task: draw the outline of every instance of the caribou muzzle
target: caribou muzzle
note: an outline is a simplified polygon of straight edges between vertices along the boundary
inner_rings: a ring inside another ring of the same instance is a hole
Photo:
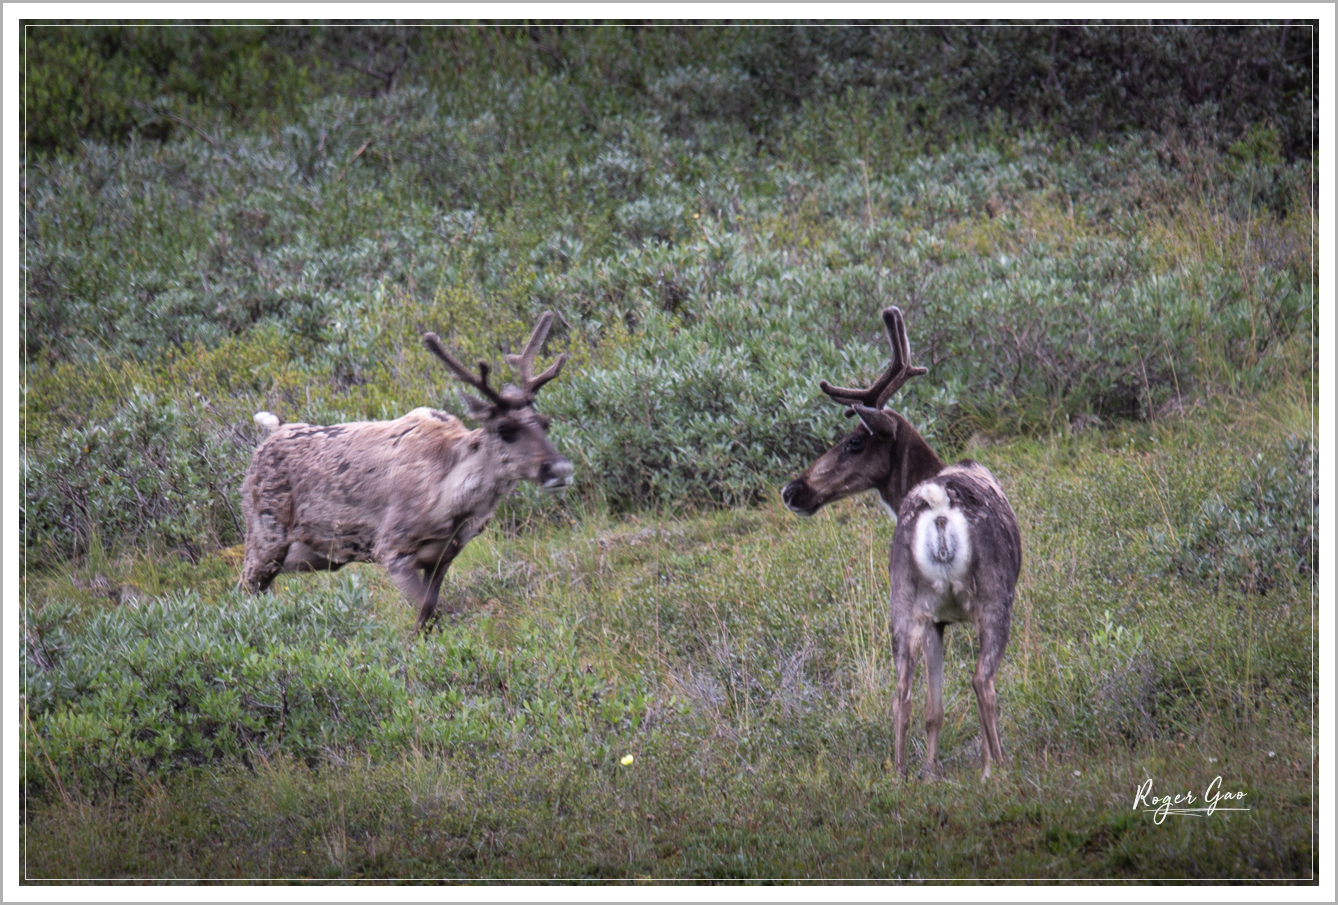
[[[540,465],[539,476],[539,483],[544,490],[553,491],[565,489],[572,483],[573,464],[563,456],[545,461]]]
[[[783,502],[789,510],[801,516],[808,517],[813,515],[824,505],[816,500],[816,495],[810,485],[801,477],[791,481],[781,490],[781,497]]]

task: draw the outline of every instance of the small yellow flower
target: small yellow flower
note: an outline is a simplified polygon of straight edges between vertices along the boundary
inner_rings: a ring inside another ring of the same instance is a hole
[[[622,758],[620,762],[624,766],[630,766],[634,761],[634,755],[628,754]]]

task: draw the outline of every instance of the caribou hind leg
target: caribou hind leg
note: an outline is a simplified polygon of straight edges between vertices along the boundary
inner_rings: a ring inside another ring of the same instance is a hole
[[[893,704],[894,728],[894,743],[895,771],[904,778],[907,774],[906,755],[906,740],[911,714],[911,692],[915,668],[916,652],[909,632],[894,632],[894,656],[896,675],[896,686]]]
[[[944,632],[946,623],[936,623],[924,635],[926,678],[926,702],[925,723],[927,740],[924,772],[926,777],[932,779],[937,776],[936,758],[939,736],[944,723],[944,710],[942,698],[943,683]]]
[[[1000,628],[983,622],[978,628],[980,651],[972,681],[972,686],[977,698],[981,735],[982,779],[990,775],[991,761],[1003,766],[1004,758],[997,722],[997,705],[994,680],[1008,637],[1008,628],[1006,623]]]
[[[270,515],[260,514],[248,520],[242,575],[240,585],[249,594],[261,593],[268,590],[273,580],[282,570],[291,542],[285,529]]]

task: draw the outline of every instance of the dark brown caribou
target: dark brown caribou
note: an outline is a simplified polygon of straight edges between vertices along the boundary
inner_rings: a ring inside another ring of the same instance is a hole
[[[841,388],[820,381],[820,389],[859,418],[859,426],[782,489],[782,501],[794,512],[808,517],[828,503],[872,488],[897,522],[890,548],[890,616],[896,673],[894,706],[895,764],[898,774],[906,775],[906,736],[911,714],[910,695],[916,660],[924,650],[927,668],[925,775],[935,776],[938,739],[943,723],[943,636],[948,623],[970,623],[975,627],[980,649],[972,682],[978,705],[983,775],[989,776],[991,761],[1002,763],[994,679],[1008,641],[1014,591],[1021,564],[1021,541],[1016,516],[1000,484],[986,468],[968,459],[947,467],[907,420],[883,405],[909,378],[927,373],[927,368],[910,366],[910,349],[900,309],[891,306],[881,312],[891,347],[891,362],[882,376],[868,389]]]

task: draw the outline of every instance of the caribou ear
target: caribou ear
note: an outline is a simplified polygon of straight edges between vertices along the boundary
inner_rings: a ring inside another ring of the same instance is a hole
[[[473,395],[460,391],[460,397],[465,406],[468,416],[474,420],[481,423],[493,416],[496,407],[492,404],[479,399]]]
[[[854,403],[851,407],[864,425],[872,435],[891,439],[895,439],[897,431],[896,421],[886,409],[877,409]]]

